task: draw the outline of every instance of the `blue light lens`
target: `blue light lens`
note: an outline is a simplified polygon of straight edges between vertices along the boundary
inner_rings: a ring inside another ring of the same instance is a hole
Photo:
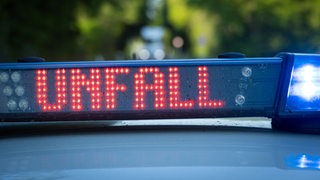
[[[299,155],[295,155],[289,156],[285,158],[285,163],[287,168],[302,169],[307,169],[320,170],[320,157],[318,156],[311,155],[307,154],[301,154]]]
[[[288,92],[286,107],[286,111],[320,111],[320,55],[310,54],[294,54],[294,61]]]

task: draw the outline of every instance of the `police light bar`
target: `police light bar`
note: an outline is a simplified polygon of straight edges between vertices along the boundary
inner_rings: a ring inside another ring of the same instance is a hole
[[[106,61],[51,63],[44,62],[20,63],[0,63],[0,121],[51,121],[84,120],[107,120],[130,119],[210,117],[263,116],[273,118],[273,126],[280,129],[285,124],[295,121],[298,128],[300,122],[305,123],[304,119],[315,119],[319,117],[320,89],[320,65],[319,61],[320,55],[283,53],[276,57],[260,58],[232,58],[202,59],[131,61]]]
[[[282,59],[278,57],[272,58],[210,59],[187,60],[139,61],[111,61],[89,62],[45,63],[28,63],[0,64],[0,117],[2,121],[48,121],[52,120],[131,119],[160,118],[214,117],[239,116],[251,116],[266,115],[273,110],[280,72]]]

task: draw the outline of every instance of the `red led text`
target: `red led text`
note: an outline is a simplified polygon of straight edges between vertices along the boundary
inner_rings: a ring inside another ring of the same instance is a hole
[[[66,90],[66,70],[64,69],[59,69],[55,71],[56,83],[56,89],[55,93],[56,97],[55,96],[56,101],[53,103],[49,103],[48,100],[48,96],[47,75],[47,71],[45,70],[37,70],[36,73],[37,77],[36,77],[37,97],[37,101],[43,111],[52,111],[61,110],[66,104],[67,103],[66,98],[67,91]]]
[[[158,109],[159,108],[164,108],[165,106],[165,97],[164,78],[164,74],[159,71],[159,68],[147,67],[145,68],[141,68],[139,69],[139,73],[134,74],[135,80],[135,100],[134,107],[137,109],[145,109],[146,105],[145,104],[145,96],[147,91],[153,91],[155,96],[154,101],[154,108]],[[154,78],[154,83],[152,84],[147,84],[145,80],[145,74],[153,74]]]
[[[122,84],[118,84],[116,81],[116,76],[119,74],[128,74],[129,72],[129,68],[106,68],[105,71],[105,76],[106,82],[105,80],[106,88],[106,92],[105,90],[106,98],[106,109],[115,109],[117,104],[116,92],[119,91],[125,92],[126,90],[126,85]]]
[[[48,74],[47,70],[36,70],[36,91],[37,103],[43,111],[62,111],[69,107],[71,111],[77,111],[90,110],[94,111],[105,110],[114,110],[126,106],[126,110],[163,109],[181,109],[204,108],[219,108],[224,106],[223,101],[210,98],[210,94],[215,92],[210,92],[210,86],[208,68],[207,66],[199,66],[197,69],[197,78],[195,75],[194,80],[198,84],[194,88],[196,97],[184,97],[186,93],[183,89],[181,78],[181,74],[178,67],[168,67],[167,70],[160,70],[160,67],[144,67],[138,68],[134,67],[130,68],[126,67],[92,68],[83,72],[81,68],[63,69],[58,69],[54,70],[54,84],[49,87],[54,87],[50,92],[50,99],[48,96]]]
[[[86,91],[90,92],[91,100],[91,109],[94,110],[99,110],[101,107],[101,90],[100,73],[100,69],[96,68],[92,68],[91,70],[90,68],[90,73],[89,77],[87,77],[83,74],[81,74],[81,70],[79,69],[71,69],[71,99],[71,106],[72,110],[82,110],[83,108],[83,102],[81,90],[81,87],[85,87]]]

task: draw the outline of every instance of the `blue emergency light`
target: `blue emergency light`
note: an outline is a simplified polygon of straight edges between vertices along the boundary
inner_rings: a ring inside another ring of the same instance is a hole
[[[293,54],[293,64],[292,71],[290,77],[290,81],[288,89],[286,106],[285,107],[285,111],[296,111],[294,112],[303,111],[320,111],[320,55],[313,55]]]
[[[225,117],[263,116],[271,118],[273,127],[279,129],[320,131],[320,55],[312,54],[281,53],[275,57],[265,58],[247,58],[243,57],[231,58],[170,60],[126,61],[118,61],[66,62],[62,63],[54,62],[36,62],[4,63],[0,64],[0,119],[5,122],[20,121],[53,121],[76,120],[102,120],[168,118]]]
[[[290,155],[285,158],[285,165],[287,168],[298,169],[305,169],[316,170],[320,170],[320,157],[318,156],[307,154],[300,154],[296,155]]]
[[[319,132],[320,128],[320,54],[309,54],[287,53],[281,53],[277,56],[283,58],[282,69],[282,73],[280,78],[280,82],[276,112],[272,122],[274,128],[289,129],[289,130],[298,131]]]

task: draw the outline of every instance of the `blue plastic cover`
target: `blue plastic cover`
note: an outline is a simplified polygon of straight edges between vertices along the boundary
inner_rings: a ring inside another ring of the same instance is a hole
[[[320,55],[314,54],[294,54],[293,61],[293,66],[289,86],[287,97],[286,110],[289,111],[320,111]]]

